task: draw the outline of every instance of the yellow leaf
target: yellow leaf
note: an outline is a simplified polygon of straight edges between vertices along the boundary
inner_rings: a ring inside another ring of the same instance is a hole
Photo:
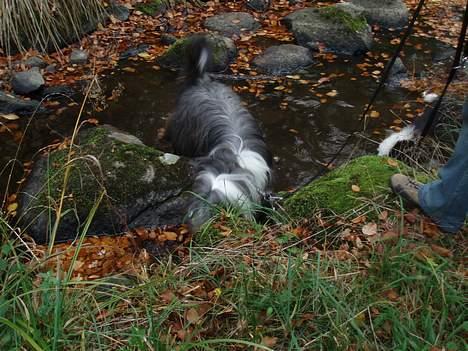
[[[392,167],[397,167],[399,166],[397,161],[393,159],[389,158],[390,159],[387,159],[388,166],[389,165]]]
[[[11,113],[9,114],[0,114],[0,117],[4,119],[12,121],[15,120],[19,119],[20,117],[15,114]]]
[[[273,89],[276,90],[281,91],[285,89],[285,86],[280,85],[278,86],[277,86]]]
[[[7,208],[7,211],[10,213],[16,211],[16,210],[18,207],[18,203],[16,202],[9,204]]]
[[[144,59],[151,59],[152,57],[151,55],[146,52],[140,52],[142,53],[138,53],[138,56]]]
[[[326,93],[326,95],[330,97],[334,97],[338,95],[338,92],[336,90],[332,90],[332,91]]]
[[[123,70],[124,71],[132,73],[136,72],[136,69],[132,67],[124,67]]]
[[[374,110],[375,111],[371,111],[370,113],[370,117],[372,118],[376,118],[380,117],[380,113],[379,112]]]

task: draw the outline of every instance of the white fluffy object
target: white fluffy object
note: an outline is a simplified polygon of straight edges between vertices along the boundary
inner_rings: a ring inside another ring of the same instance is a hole
[[[398,132],[394,132],[380,143],[378,149],[378,156],[388,156],[397,143],[401,141],[407,141],[412,139],[415,137],[414,133],[415,129],[415,125],[408,125]]]

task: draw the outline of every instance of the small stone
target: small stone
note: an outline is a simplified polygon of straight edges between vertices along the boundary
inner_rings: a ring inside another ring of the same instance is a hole
[[[73,64],[79,64],[77,65],[86,64],[88,61],[88,52],[83,50],[74,49],[71,54],[70,57],[70,63]]]
[[[253,64],[262,72],[275,75],[292,73],[313,63],[312,58],[308,49],[301,46],[289,44],[285,44],[283,45],[273,46],[267,49],[253,60]]]
[[[149,45],[147,44],[141,44],[136,47],[130,48],[125,51],[122,53],[121,53],[119,58],[122,60],[129,59],[127,58],[133,57],[148,50],[149,49]]]
[[[13,76],[11,83],[13,90],[18,94],[25,95],[36,91],[42,87],[45,83],[45,82],[38,68],[33,68],[27,71],[15,73]]]
[[[165,33],[163,35],[162,33],[160,40],[163,45],[171,45],[177,41],[177,39],[174,35]]]
[[[226,13],[221,13],[217,15],[210,17],[206,19],[204,24],[207,29],[218,32],[224,35],[229,37],[235,35],[239,36],[241,33],[254,31],[258,29],[260,25],[251,14],[243,12],[230,12]]]
[[[406,74],[407,72],[407,70],[404,64],[401,59],[401,58],[398,57],[395,61],[390,71],[390,75],[393,76],[397,75]]]
[[[52,64],[48,65],[45,69],[46,72],[49,73],[55,73],[56,71],[56,64]]]
[[[247,0],[247,7],[252,9],[255,11],[259,11],[263,12],[267,10],[269,8],[270,4],[270,0]]]
[[[41,58],[37,56],[32,56],[34,57],[31,57],[25,61],[25,64],[30,67],[33,68],[33,67],[44,68],[47,66],[47,63]]]
[[[112,1],[110,7],[110,14],[120,21],[127,21],[130,15],[130,10],[125,6],[114,1]]]

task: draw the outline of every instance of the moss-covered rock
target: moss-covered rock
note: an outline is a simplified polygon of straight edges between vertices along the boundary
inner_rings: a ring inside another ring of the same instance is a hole
[[[368,51],[372,44],[373,38],[371,29],[362,13],[350,10],[347,6],[341,6],[335,5],[319,8],[307,8],[296,11],[287,16],[283,20],[285,24],[293,33],[298,44],[303,46],[315,48],[318,43],[323,43],[329,51],[346,54],[359,54]]]
[[[329,6],[317,9],[320,16],[328,21],[333,22],[339,24],[344,24],[349,31],[357,32],[365,30],[367,27],[367,23],[365,17],[361,15],[353,13],[348,12],[341,8],[336,6]]]
[[[230,38],[224,37],[214,34],[206,34],[198,33],[178,40],[168,48],[168,50],[160,57],[159,62],[162,66],[169,68],[181,69],[184,66],[186,57],[186,48],[190,41],[197,37],[204,35],[208,40],[208,42],[211,47],[213,55],[213,61],[210,66],[209,70],[213,72],[221,72],[227,69],[230,63],[233,61],[237,54],[237,49],[234,43]]]
[[[137,10],[142,12],[150,16],[154,16],[166,10],[168,6],[168,1],[160,0],[151,0],[151,1],[143,3],[138,4],[136,7]]]
[[[319,209],[323,209],[331,213],[342,214],[355,208],[363,198],[371,199],[383,194],[390,194],[391,190],[389,185],[390,177],[396,173],[401,173],[412,175],[412,169],[402,163],[389,158],[374,156],[362,156],[342,166],[319,179],[310,183],[298,191],[284,202],[284,207],[288,215],[297,219],[310,217],[314,210]],[[353,191],[352,186],[354,185],[359,187],[359,192]]]
[[[99,127],[86,130],[79,135],[79,146],[74,148],[68,182],[66,186],[63,213],[55,240],[63,240],[75,238],[80,232],[91,210],[103,192],[104,197],[98,208],[87,234],[109,234],[121,232],[129,228],[140,226],[150,227],[164,224],[181,223],[187,199],[182,193],[190,188],[191,170],[187,161],[144,145],[137,138],[110,127]],[[21,214],[23,226],[28,228],[27,232],[40,242],[46,241],[55,218],[55,212],[61,196],[69,149],[55,150],[38,160],[21,197]]]

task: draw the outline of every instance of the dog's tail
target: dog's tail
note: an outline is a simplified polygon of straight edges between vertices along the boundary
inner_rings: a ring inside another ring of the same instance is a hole
[[[189,85],[193,85],[198,84],[199,80],[206,77],[206,72],[208,71],[212,61],[212,51],[208,40],[205,36],[201,35],[197,35],[191,39],[189,43],[186,48],[186,59],[187,57],[185,72],[186,76],[186,80]]]

